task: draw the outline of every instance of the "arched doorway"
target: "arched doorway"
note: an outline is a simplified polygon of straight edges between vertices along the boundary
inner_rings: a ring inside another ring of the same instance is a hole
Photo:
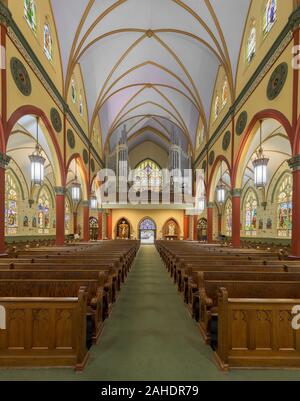
[[[127,240],[131,238],[131,231],[130,224],[127,219],[123,218],[118,221],[116,229],[116,238],[118,239]]]
[[[89,222],[89,228],[90,236],[90,240],[96,241],[98,238],[98,230],[99,226],[98,221],[95,217],[90,217]]]
[[[163,230],[163,235],[164,239],[171,240],[179,240],[180,238],[180,228],[178,224],[174,219],[169,219],[165,224]]]
[[[198,241],[207,241],[207,219],[203,218],[198,221],[197,230],[197,237]]]
[[[143,219],[139,226],[140,239],[142,244],[154,244],[155,240],[156,240],[157,228],[155,223],[152,219],[148,218],[144,218],[146,219]]]

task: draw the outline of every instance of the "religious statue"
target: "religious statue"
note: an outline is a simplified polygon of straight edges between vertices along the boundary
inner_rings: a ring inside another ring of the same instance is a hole
[[[172,222],[171,222],[168,227],[168,235],[169,237],[173,237],[176,236],[176,227],[174,223]]]
[[[119,224],[118,231],[118,235],[120,239],[128,239],[129,237],[129,226],[124,219],[120,225]]]

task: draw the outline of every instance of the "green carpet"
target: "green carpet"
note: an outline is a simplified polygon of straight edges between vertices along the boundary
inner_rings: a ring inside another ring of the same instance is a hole
[[[179,296],[175,287],[167,273],[154,247],[150,246],[143,246],[140,250],[131,273],[121,292],[110,319],[106,322],[103,333],[98,346],[93,347],[88,365],[83,374],[77,375],[70,369],[0,371],[0,380],[111,380],[116,381],[125,380],[144,381],[162,380],[166,381],[215,380],[300,380],[300,371],[236,371],[226,374],[219,371],[213,360],[213,355],[209,347],[205,345],[200,336],[197,326],[190,317],[182,300]]]

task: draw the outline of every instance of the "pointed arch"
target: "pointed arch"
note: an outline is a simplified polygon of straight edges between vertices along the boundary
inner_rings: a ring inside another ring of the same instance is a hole
[[[247,128],[245,132],[238,151],[237,156],[234,163],[232,174],[232,184],[233,188],[242,188],[242,172],[240,167],[245,151],[247,145],[251,140],[255,134],[255,127],[261,120],[268,119],[273,119],[277,121],[282,125],[285,130],[290,142],[291,149],[294,149],[295,135],[293,132],[292,126],[287,118],[284,114],[277,110],[271,109],[267,109],[259,112],[253,117]]]
[[[90,192],[90,188],[88,176],[85,166],[85,165],[79,153],[74,153],[70,158],[67,164],[66,169],[66,177],[67,177],[71,163],[74,159],[78,164],[79,166],[79,170],[84,185],[83,192],[83,200],[88,200],[89,198]]]
[[[46,128],[47,133],[50,138],[50,150],[52,145],[53,149],[52,156],[55,161],[55,173],[58,179],[57,186],[65,186],[66,182],[66,171],[64,167],[63,159],[59,144],[56,137],[51,124],[47,116],[44,111],[37,107],[32,105],[26,105],[28,106],[23,106],[16,110],[11,116],[7,124],[7,127],[5,141],[5,150],[8,143],[9,137],[14,127],[21,118],[28,115],[33,115],[40,118],[43,122]]]
[[[213,187],[215,187],[214,182],[217,169],[222,162],[223,162],[227,165],[229,173],[230,179],[232,175],[232,170],[229,162],[223,155],[219,155],[216,159],[212,168],[208,182],[208,190],[207,192],[208,202],[213,202],[214,200],[213,192],[212,191]],[[232,180],[231,183],[232,185]]]

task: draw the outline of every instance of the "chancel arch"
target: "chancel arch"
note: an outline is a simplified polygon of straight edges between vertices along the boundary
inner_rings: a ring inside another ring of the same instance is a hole
[[[139,236],[139,238],[143,244],[153,244],[157,236],[157,228],[156,224],[154,220],[148,217],[144,217],[140,222],[138,226]]]

